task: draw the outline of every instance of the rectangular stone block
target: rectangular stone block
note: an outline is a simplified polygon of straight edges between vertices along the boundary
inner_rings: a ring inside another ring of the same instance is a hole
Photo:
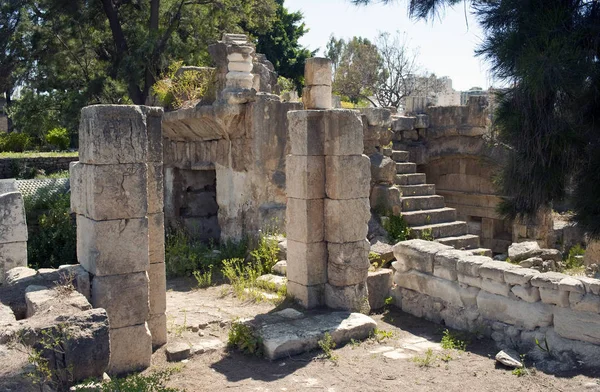
[[[92,281],[92,288],[91,292],[92,300],[92,305],[96,308],[100,307],[105,309],[108,315],[111,329],[142,324],[147,320],[149,313],[149,291],[148,276],[146,272],[139,272],[130,274],[106,276],[95,276]]]
[[[160,264],[151,264],[148,269],[149,287],[149,315],[164,314],[166,310],[166,278],[165,263]]]
[[[321,85],[314,85],[312,86],[305,86],[303,90],[302,99],[305,109],[332,109],[332,90],[331,86]]]
[[[435,253],[433,263],[433,274],[438,277],[449,280],[453,281],[457,281],[457,263],[459,259],[469,256],[468,252],[452,249],[444,250]]]
[[[457,272],[460,274],[476,277],[480,276],[479,270],[482,265],[487,262],[492,260],[491,258],[484,256],[467,256],[469,257],[462,258],[457,261]]]
[[[164,263],[165,259],[165,241],[164,218],[164,213],[148,214],[148,234],[149,264]]]
[[[146,126],[146,115],[139,106],[131,105],[95,105],[84,107],[81,111],[79,131],[79,159],[81,163],[102,165],[109,164],[142,163],[148,162],[148,138]]]
[[[324,58],[313,57],[306,60],[305,67],[305,85],[307,86],[322,85],[331,86],[332,82],[332,63],[330,59]]]
[[[328,308],[344,310],[355,312],[360,312],[366,314],[370,311],[370,307],[368,297],[368,287],[365,279],[365,282],[353,285],[340,287],[329,284],[329,283],[325,285],[325,303]]]
[[[596,295],[588,293],[584,295],[580,293],[570,292],[569,297],[570,306],[573,310],[589,312],[599,314],[600,312],[600,297]]]
[[[324,151],[325,155],[329,156],[338,155],[361,155],[364,149],[363,140],[363,126],[359,113],[353,110],[342,109],[328,110],[325,115],[325,128]]]
[[[550,304],[557,305],[561,307],[569,307],[569,291],[562,291],[540,287],[539,289],[540,293],[541,301],[545,303]]]
[[[110,360],[108,370],[109,375],[115,376],[143,370],[149,367],[151,363],[152,349],[152,337],[148,325],[144,322],[142,324],[120,328],[113,328],[111,323],[110,336]]]
[[[554,310],[554,328],[557,333],[563,337],[575,340],[581,340],[598,345],[600,344],[600,315],[592,313],[575,311],[571,309],[556,307]]]
[[[81,215],[77,215],[77,249],[78,261],[87,271],[96,276],[104,276],[146,271],[149,265],[148,246],[148,222],[146,218],[97,221],[89,219]]]
[[[498,282],[497,281],[485,278],[482,278],[481,285],[481,289],[487,291],[491,293],[508,297],[511,289],[510,285]]]
[[[530,285],[530,281],[535,275],[539,274],[539,271],[531,269],[525,268],[515,268],[517,269],[504,270],[504,279],[506,283],[514,285]]]
[[[412,240],[404,241],[397,243],[394,247],[394,255],[396,260],[404,262],[407,267],[431,274],[433,273],[434,259],[436,253],[453,249],[452,247],[436,242],[417,239]]]
[[[530,303],[532,303],[540,301],[540,293],[538,287],[516,285],[511,288],[511,292],[518,298]]]
[[[4,284],[6,272],[17,267],[27,267],[27,242],[14,242],[10,243],[0,244],[0,284]]]
[[[461,289],[458,283],[449,281],[431,276],[415,270],[404,273],[397,273],[394,277],[394,283],[403,288],[411,290],[445,301],[454,306],[461,307],[465,306],[461,296]]]
[[[162,122],[164,111],[162,107],[155,107],[141,106],[142,111],[146,114],[146,125],[148,141],[148,151],[147,162],[158,163],[163,163],[163,145]]]
[[[325,158],[322,156],[304,156],[288,155],[286,161],[286,193],[288,198],[305,199],[323,199],[325,196]]]
[[[287,285],[287,295],[292,298],[305,308],[309,309],[319,307],[324,304],[324,284],[309,286],[304,285],[288,280]]]
[[[288,238],[287,243],[287,276],[288,280],[307,286],[322,284],[327,282],[327,247],[325,242],[307,243],[294,241]]]
[[[481,288],[482,284],[482,278],[478,277],[474,277],[469,275],[466,275],[459,273],[457,275],[458,282],[459,282],[466,285],[478,288]]]
[[[99,220],[121,219],[140,218],[146,216],[148,208],[147,191],[147,164],[123,164],[121,165],[82,165],[74,171],[80,170],[81,182],[77,183],[78,187],[83,186],[83,193],[76,189],[81,196],[75,201],[76,207],[82,214],[92,219]]]
[[[325,241],[339,243],[363,241],[366,238],[368,230],[368,222],[370,218],[370,207],[368,198],[357,198],[359,199],[339,200],[325,199],[324,206],[324,215]]]
[[[288,198],[286,209],[286,235],[289,240],[297,241],[307,243],[322,242],[324,237],[324,203],[323,199],[313,199],[309,200],[303,199]]]
[[[148,203],[147,214],[162,213],[164,209],[164,186],[163,163],[149,163],[147,166],[148,183],[147,181],[147,199]]]
[[[372,310],[383,308],[386,304],[386,300],[390,295],[390,290],[393,284],[393,271],[390,269],[384,268],[368,273],[367,283],[368,289],[369,305]]]
[[[477,297],[477,306],[483,318],[494,321],[500,321],[521,328],[532,330],[539,327],[547,327],[552,325],[553,317],[553,307],[539,302],[535,303],[514,300],[501,296],[489,293],[481,289]]]
[[[86,212],[84,203],[86,194],[85,179],[83,175],[83,166],[85,166],[78,161],[76,162],[71,162],[69,166],[69,173],[70,177],[69,181],[70,185],[70,208],[72,213],[81,214],[85,214]]]
[[[327,243],[328,258],[327,271],[327,278],[329,283],[335,286],[347,286],[357,284],[366,281],[370,262],[368,258],[370,247],[369,242],[365,239],[361,241],[340,244],[331,242]]]
[[[520,269],[521,267],[505,262],[492,260],[487,262],[480,266],[479,271],[480,276],[483,278],[489,279],[499,283],[504,283],[505,281],[504,277],[505,271],[509,270]]]
[[[290,144],[290,154],[300,156],[320,156],[324,155],[324,142],[326,130],[326,126],[325,117],[326,111],[322,110],[302,110],[300,111],[290,111],[287,113],[289,138]]]
[[[166,314],[155,314],[150,316],[147,322],[149,330],[152,336],[152,344],[153,348],[162,346],[167,343],[167,319]]]
[[[23,197],[20,192],[8,192],[0,195],[0,243],[6,243],[27,241],[28,237]]]
[[[370,158],[365,155],[354,155],[352,156],[327,156],[325,159],[325,191],[328,198],[340,200],[363,198],[369,198],[370,194],[371,170]]]

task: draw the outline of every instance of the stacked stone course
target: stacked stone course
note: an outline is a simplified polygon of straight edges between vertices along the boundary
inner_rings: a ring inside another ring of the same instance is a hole
[[[81,115],[80,136],[80,161],[71,165],[72,198],[70,207],[77,215],[77,251],[79,263],[92,275],[91,301],[93,306],[106,309],[110,324],[111,355],[109,371],[115,375],[149,367],[153,343],[161,344],[166,342],[164,248],[162,153],[161,117],[163,109],[135,106],[96,105],[84,108]]]
[[[369,218],[370,164],[369,158],[363,154],[363,125],[358,113],[350,110],[331,110],[331,63],[326,59],[314,58],[307,61],[305,78],[308,85],[305,90],[304,103],[306,111],[289,111],[290,153],[287,158],[286,175],[287,186],[288,292],[307,308],[323,305],[338,309],[358,310],[368,308],[366,279],[367,281],[369,243],[366,239]]]
[[[25,214],[23,197],[18,190],[14,179],[8,180],[0,180],[0,284],[5,283],[5,273],[11,269],[17,267],[27,267],[27,243],[28,235]]]

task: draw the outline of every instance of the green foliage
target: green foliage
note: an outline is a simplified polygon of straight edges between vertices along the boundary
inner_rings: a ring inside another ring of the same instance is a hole
[[[579,244],[577,244],[571,248],[565,261],[565,269],[575,269],[583,267],[583,258],[577,258],[576,256],[585,256],[585,249]]]
[[[429,348],[422,357],[420,356],[413,357],[411,360],[416,363],[419,367],[432,367],[434,362],[435,362],[436,357],[433,353],[433,349]]]
[[[420,239],[428,241],[432,241],[435,239],[432,232],[432,228],[427,228],[420,231],[419,238]]]
[[[32,144],[31,137],[24,133],[13,132],[11,133],[0,133],[0,152],[22,152],[29,148]]]
[[[262,340],[260,337],[256,336],[252,329],[247,325],[239,321],[233,321],[228,334],[228,347],[240,350],[245,354],[249,354],[259,356],[263,356],[262,345]]]
[[[157,371],[147,375],[137,374],[131,375],[125,378],[115,378],[106,383],[96,384],[92,387],[90,383],[85,383],[78,387],[77,391],[86,392],[185,392],[177,388],[166,387],[166,383],[174,373],[179,370],[172,368],[164,370]]]
[[[187,101],[199,100],[203,98],[214,100],[216,94],[215,87],[216,89],[215,73],[214,69],[206,68],[199,70],[190,70],[176,73],[183,65],[183,61],[175,61],[168,69],[162,80],[157,81],[152,88],[153,92],[164,107],[171,109],[178,109]]]
[[[70,214],[70,195],[57,192],[48,186],[39,190],[35,197],[29,196],[24,198],[25,208],[28,225],[29,237],[27,245],[28,251],[28,264],[34,268],[56,268],[60,265],[67,264],[77,264],[76,245],[76,224]]]
[[[210,287],[212,284],[212,271],[213,267],[211,264],[208,269],[208,271],[204,272],[197,271],[193,271],[193,275],[197,282],[198,289],[199,288],[203,288]]]
[[[257,302],[261,301],[263,298],[261,292],[260,294],[261,285],[257,283],[257,279],[263,274],[263,266],[258,262],[246,262],[244,259],[234,258],[235,259],[223,260],[221,273],[228,281],[231,285],[234,293],[238,298],[243,299],[250,297]]]
[[[54,147],[59,150],[64,150],[68,149],[70,142],[69,134],[66,128],[52,128],[45,136],[45,141],[50,145]]]
[[[278,76],[277,83],[277,85],[280,91],[280,95],[282,95],[289,92],[294,91],[296,88],[292,80],[289,79],[282,76]]]
[[[396,243],[402,241],[410,239],[411,235],[411,229],[401,215],[391,215],[386,219],[382,219],[382,223],[385,230],[387,231],[389,239],[392,243]]]
[[[317,342],[324,354],[325,358],[333,362],[335,362],[340,358],[332,353],[335,348],[336,344],[329,332],[324,333],[324,337]]]
[[[69,337],[68,325],[60,324],[55,327],[41,330],[41,336],[39,336],[34,348],[31,349],[28,354],[28,362],[32,365],[34,370],[25,375],[35,384],[39,384],[41,391],[45,385],[58,390],[66,389],[72,381],[72,365],[65,368],[66,364],[56,361],[57,357],[64,357],[65,351],[65,346]]]
[[[538,348],[542,351],[548,354],[550,354],[550,349],[546,337],[544,337],[544,345],[543,347],[537,338],[535,338],[535,343]]]
[[[268,230],[265,234],[260,230],[256,248],[249,252],[250,254],[256,263],[256,264],[261,266],[262,270],[261,273],[270,273],[273,266],[279,261],[278,258],[279,251],[278,242],[274,234],[270,234]]]
[[[378,342],[379,343],[383,342],[384,340],[393,338],[394,334],[392,331],[387,331],[376,328],[371,332],[371,338]]]
[[[463,340],[460,339],[461,336],[446,329],[443,333],[443,336],[441,342],[441,347],[444,349],[455,349],[461,351],[466,351],[467,343]]]

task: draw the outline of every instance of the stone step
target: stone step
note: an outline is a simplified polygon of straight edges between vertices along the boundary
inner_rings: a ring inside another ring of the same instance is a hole
[[[405,174],[416,173],[416,164],[414,163],[408,162],[404,162],[402,163],[396,163],[396,173],[399,174]]]
[[[446,237],[437,239],[437,241],[446,245],[452,246],[457,249],[474,249],[479,248],[480,244],[479,242],[480,240],[479,236],[471,234],[465,234],[465,235]]]
[[[392,152],[392,159],[396,162],[406,162],[409,160],[409,156],[410,154],[408,151],[394,150]]]
[[[402,206],[402,211],[407,211],[426,210],[437,209],[445,207],[444,197],[437,195],[427,195],[423,196],[417,196],[403,197],[401,198]]]
[[[423,173],[414,173],[412,174],[397,174],[395,180],[395,185],[420,185],[425,184],[426,180],[426,175]]]
[[[400,186],[401,192],[402,190],[402,195],[407,197],[411,196],[415,196],[434,195],[435,193],[435,184],[423,184],[421,185],[406,185]]]
[[[411,227],[411,238],[423,238],[429,235],[436,239],[440,238],[461,236],[467,234],[468,229],[466,221],[456,221],[452,222],[442,223]]]
[[[406,223],[410,226],[419,226],[438,223],[452,222],[456,220],[456,210],[453,208],[441,208],[437,209],[413,211],[402,212],[402,215]]]
[[[485,248],[475,248],[473,249],[467,249],[470,253],[474,255],[481,256],[493,257],[493,253],[491,249]]]

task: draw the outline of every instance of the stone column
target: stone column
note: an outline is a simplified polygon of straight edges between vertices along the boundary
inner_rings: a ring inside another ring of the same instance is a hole
[[[287,220],[286,224],[288,244],[288,293],[309,309],[323,304],[335,309],[361,310],[368,309],[367,280],[369,244],[366,239],[369,218],[370,164],[369,158],[363,154],[363,126],[359,114],[352,110],[331,110],[331,63],[328,59],[312,58],[307,61],[305,76],[308,85],[305,89],[303,100],[306,110],[288,112],[290,151],[286,162]]]
[[[3,284],[5,280],[5,273],[11,269],[17,267],[27,267],[27,241],[28,237],[23,198],[17,187],[15,179],[8,179],[6,180],[0,180],[0,284]]]
[[[221,98],[231,104],[239,104],[248,102],[253,100],[256,93],[253,89],[254,76],[252,73],[255,48],[246,35],[242,34],[224,34],[222,41],[225,45],[227,56],[227,72],[225,76],[225,88],[221,93]]]
[[[154,248],[162,246],[161,218],[162,212],[162,179],[156,170],[162,160],[162,148],[159,133],[162,110],[149,107],[116,105],[96,105],[82,108],[79,135],[80,140],[79,161],[71,165],[71,208],[77,215],[77,250],[79,263],[92,275],[92,306],[107,309],[110,325],[111,355],[109,373],[118,374],[140,370],[149,366],[152,352],[152,338],[147,322],[150,318],[149,293],[149,271],[153,279],[153,289],[163,287],[160,270],[151,268],[150,249],[153,249],[153,265],[161,265],[159,254],[165,251]],[[157,315],[164,311],[159,304],[159,293],[152,304]],[[148,243],[152,235],[152,248]]]

